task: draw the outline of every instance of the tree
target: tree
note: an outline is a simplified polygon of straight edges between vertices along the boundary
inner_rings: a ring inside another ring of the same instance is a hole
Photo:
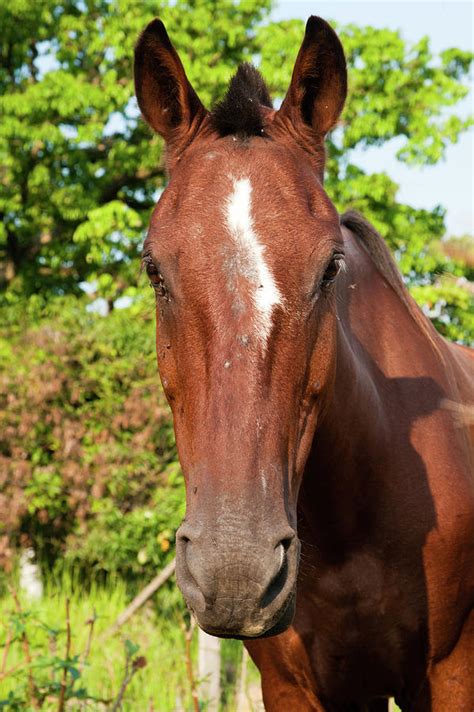
[[[466,280],[472,279],[472,271],[459,254],[443,248],[445,210],[440,204],[431,211],[402,204],[397,199],[398,185],[384,172],[368,174],[353,162],[354,149],[381,145],[396,138],[400,141],[397,159],[410,164],[433,165],[444,157],[447,146],[457,141],[461,133],[472,125],[472,117],[462,119],[450,111],[470,91],[465,80],[473,59],[472,53],[453,48],[444,51],[438,58],[431,53],[427,36],[412,46],[402,40],[398,32],[351,25],[338,29],[345,50],[349,68],[349,96],[343,114],[340,128],[333,132],[328,143],[326,189],[340,211],[356,208],[374,224],[393,250],[413,294],[442,333],[451,338],[474,342],[474,320],[472,313],[473,290]],[[273,78],[271,89],[277,93],[288,84],[292,65],[287,58],[298,44],[303,26],[298,20],[270,25],[261,29],[258,38],[262,46],[262,69],[265,76]]]
[[[157,194],[166,181],[161,159],[162,145],[139,118],[132,87],[133,45],[140,31],[155,14],[162,15],[194,86],[207,106],[221,96],[230,77],[240,61],[253,58],[261,67],[275,97],[284,95],[303,32],[302,21],[270,22],[271,0],[181,0],[157,3],[149,0],[62,0],[0,0],[1,39],[0,97],[0,215],[0,287],[6,300],[36,294],[80,293],[80,284],[88,280],[112,304],[119,295],[135,293],[138,251]],[[458,118],[451,110],[468,93],[465,80],[473,55],[453,48],[434,58],[426,37],[411,47],[394,31],[352,26],[339,28],[350,66],[350,95],[341,124],[330,140],[326,188],[340,210],[356,206],[370,219],[389,242],[419,299],[432,302],[440,296],[446,324],[438,319],[437,325],[452,337],[469,339],[468,326],[462,314],[467,293],[459,279],[441,298],[438,275],[447,270],[460,277],[466,268],[437,246],[444,233],[444,209],[440,206],[430,212],[397,202],[397,186],[384,172],[368,175],[352,159],[355,147],[379,145],[401,136],[400,160],[414,163],[435,163],[443,157],[447,145],[456,141],[471,121]]]
[[[158,11],[172,29],[173,40],[184,55],[190,77],[205,102],[211,103],[221,94],[235,67],[259,49],[255,42],[255,28],[270,8],[270,0],[249,0],[236,4],[230,0],[162,3],[139,0],[126,0],[110,3],[105,0],[71,0],[59,3],[51,0],[2,1],[0,8],[2,69],[0,74],[1,100],[0,156],[2,162],[0,208],[3,225],[0,240],[3,253],[0,278],[5,288],[26,294],[47,290],[50,294],[77,291],[81,281],[98,279],[102,293],[113,298],[136,281],[137,245],[141,239],[158,191],[165,179],[161,156],[162,144],[138,117],[132,82],[133,47],[139,33]]]

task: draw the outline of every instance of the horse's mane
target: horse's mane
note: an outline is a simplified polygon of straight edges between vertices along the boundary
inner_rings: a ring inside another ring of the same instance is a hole
[[[230,81],[227,91],[222,101],[215,105],[211,113],[211,120],[214,128],[222,136],[234,134],[244,138],[261,134],[264,129],[264,122],[261,109],[261,105],[271,108],[272,103],[268,89],[262,76],[254,66],[248,63],[244,63],[239,66],[237,71]]]
[[[437,333],[431,322],[424,314],[409,292],[402,279],[401,274],[383,238],[371,224],[355,210],[348,210],[341,217],[341,224],[354,233],[369,254],[376,267],[403,303],[414,320],[429,339],[439,354],[438,338],[436,339]]]

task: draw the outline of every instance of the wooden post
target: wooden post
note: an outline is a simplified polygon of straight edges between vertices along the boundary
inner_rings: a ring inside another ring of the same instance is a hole
[[[218,712],[220,699],[220,639],[209,635],[200,629],[198,638],[199,648],[198,661],[200,698],[206,703],[206,712]]]

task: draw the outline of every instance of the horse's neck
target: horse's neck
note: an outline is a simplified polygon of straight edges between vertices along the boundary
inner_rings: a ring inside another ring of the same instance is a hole
[[[306,534],[322,550],[346,552],[348,546],[359,546],[362,541],[374,541],[374,530],[383,537],[384,525],[390,526],[389,518],[381,522],[381,512],[389,510],[394,487],[399,486],[400,496],[409,497],[409,487],[419,479],[420,487],[424,488],[424,464],[411,442],[411,430],[415,422],[437,409],[444,394],[439,384],[440,361],[406,307],[372,265],[368,256],[357,253],[353,259],[338,297],[338,340],[335,383],[322,421],[317,429],[303,480],[300,501],[301,514],[309,529]],[[411,485],[404,473],[410,473]]]
[[[304,519],[318,530],[316,534],[317,544],[321,548],[321,537],[326,538],[329,546],[345,552],[348,541],[357,541],[359,534],[360,520],[369,525],[379,505],[377,493],[379,485],[378,480],[383,474],[377,470],[377,465],[385,460],[390,448],[390,431],[385,405],[369,370],[355,362],[355,356],[346,342],[339,350],[335,389],[322,421],[317,429],[304,477],[300,499]]]

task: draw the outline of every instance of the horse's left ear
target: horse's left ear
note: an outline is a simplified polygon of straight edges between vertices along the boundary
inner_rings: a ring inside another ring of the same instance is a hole
[[[307,22],[304,40],[298,54],[287,94],[277,115],[285,120],[289,119],[296,130],[301,130],[306,133],[309,128],[317,139],[322,139],[336,123],[343,108],[347,92],[347,75],[345,57],[341,43],[336,34],[329,24],[319,17],[311,16]]]

